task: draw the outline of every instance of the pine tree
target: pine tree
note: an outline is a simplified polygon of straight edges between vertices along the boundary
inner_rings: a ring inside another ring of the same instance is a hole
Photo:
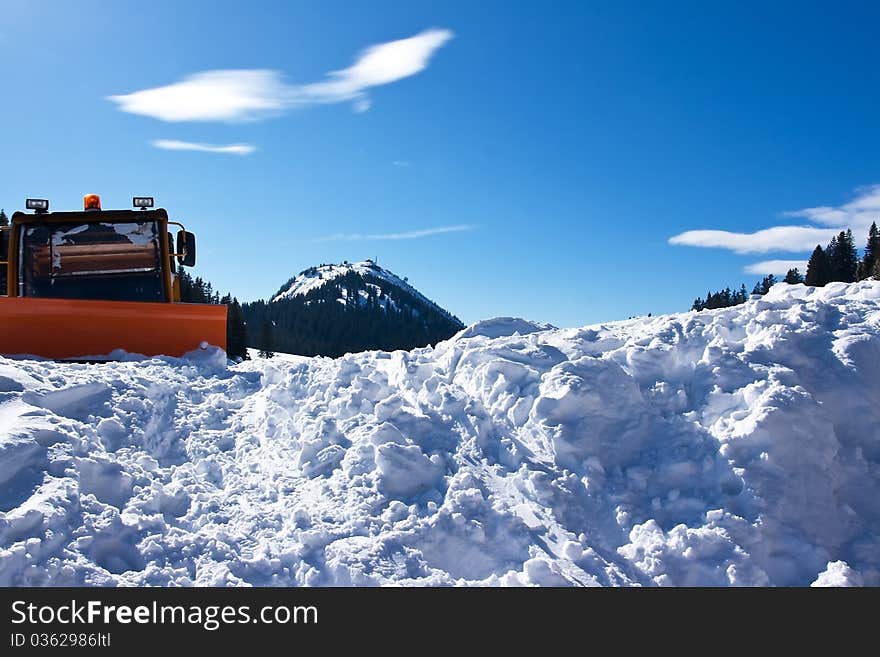
[[[8,226],[9,224],[9,220],[7,215],[6,214],[4,209],[0,208],[0,226]]]
[[[847,229],[845,233],[845,238],[840,241],[840,256],[842,260],[842,272],[846,277],[846,282],[853,282],[857,280],[857,275],[859,264],[859,260],[858,253],[853,234],[851,229]]]
[[[180,301],[187,303],[191,303],[193,300],[192,287],[192,279],[189,273],[179,267],[177,273],[180,290]]]
[[[836,254],[838,242],[838,236],[833,236],[825,248],[825,253],[828,260],[829,266],[829,277],[832,275],[833,271],[833,263],[836,257]],[[831,279],[829,279],[829,283]]]
[[[249,359],[247,348],[248,338],[247,327],[244,318],[242,309],[237,299],[233,298],[230,310],[232,319],[231,323],[230,340],[230,344],[234,347],[233,355],[240,357],[244,360]]]
[[[804,283],[804,278],[800,273],[798,268],[789,269],[784,279],[784,282],[790,284],[795,284]]]
[[[242,309],[237,299],[228,294],[219,301],[223,304],[227,306],[227,329],[226,333],[227,341],[227,354],[231,359],[239,358],[246,361],[249,358],[247,350],[247,330],[243,315]]]
[[[272,320],[267,320],[263,322],[260,339],[260,348],[259,355],[264,358],[270,358],[274,357],[275,342],[274,333],[274,326]]]
[[[820,287],[826,285],[830,280],[831,275],[829,260],[826,251],[822,249],[821,245],[817,245],[810,257],[807,267],[807,271],[805,281],[806,285]]]
[[[875,222],[873,222],[869,230],[868,239],[864,252],[860,274],[860,278],[867,278],[871,276],[874,269],[875,262],[880,258],[880,232]]]
[[[775,275],[771,274],[766,276],[759,282],[755,285],[753,289],[752,294],[761,295],[766,295],[769,291],[772,286],[776,284]]]
[[[858,265],[858,258],[853,236],[851,230],[841,232],[830,241],[827,251],[830,268],[830,281],[852,282],[856,280]]]

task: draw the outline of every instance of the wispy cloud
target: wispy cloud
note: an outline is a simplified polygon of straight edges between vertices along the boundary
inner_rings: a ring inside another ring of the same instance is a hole
[[[779,276],[784,276],[790,269],[797,268],[801,274],[805,274],[806,270],[807,262],[803,260],[767,260],[748,265],[743,268],[744,273],[763,275],[772,274]]]
[[[257,148],[250,144],[240,143],[224,145],[217,145],[184,141],[176,140],[160,139],[151,142],[154,147],[167,150],[192,151],[227,154],[246,155],[254,152]]]
[[[817,245],[826,243],[841,230],[852,229],[858,241],[865,234],[872,221],[880,220],[880,184],[857,188],[853,200],[837,206],[816,206],[782,213],[783,217],[806,219],[806,225],[780,225],[749,233],[718,230],[693,230],[684,232],[669,238],[669,244],[701,247],[710,247],[727,249],[740,254],[776,252],[807,253]],[[783,274],[790,268],[788,264],[802,261],[770,260],[749,265],[745,270],[749,273],[778,273],[770,270],[768,266],[778,266]]]
[[[443,226],[425,229],[395,233],[375,234],[343,233],[339,233],[317,239],[316,241],[347,241],[376,240],[404,240],[417,239],[447,233],[469,231],[474,229],[473,225],[462,224],[458,225]]]
[[[394,82],[416,74],[427,68],[432,55],[454,35],[447,29],[429,29],[411,37],[370,46],[359,54],[356,60],[350,67],[328,73],[323,81],[300,85],[286,83],[280,71],[261,69],[219,70],[196,73],[172,84],[108,97],[122,111],[170,122],[189,121],[218,121],[231,122],[263,119],[294,108],[351,101],[356,112],[365,112],[371,107],[368,89]]]
[[[411,164],[412,163],[406,160],[395,160],[392,162],[393,166],[398,167],[405,168],[410,166]]]

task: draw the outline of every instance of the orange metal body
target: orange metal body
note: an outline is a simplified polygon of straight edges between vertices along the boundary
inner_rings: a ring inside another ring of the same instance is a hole
[[[57,359],[100,359],[114,349],[150,356],[158,355],[179,356],[199,348],[202,342],[226,348],[226,305],[79,300],[15,297],[0,297],[0,355],[34,355]]]
[[[0,253],[0,267],[7,268],[7,296],[0,296],[0,356],[28,355],[57,359],[101,360],[116,349],[148,356],[160,355],[179,356],[199,348],[203,342],[226,349],[226,306],[180,303],[180,281],[172,272],[171,262],[180,254],[174,253],[170,238],[159,241],[165,302],[84,300],[22,296],[18,285],[19,256],[17,247],[24,226],[43,223],[115,223],[145,220],[158,221],[159,235],[167,235],[168,224],[183,225],[169,220],[165,209],[141,211],[123,210],[100,211],[100,198],[89,194],[85,200],[86,211],[35,214],[13,213],[11,226],[5,229],[9,233],[7,253]],[[93,260],[120,257],[111,244],[95,246],[81,252],[74,246],[66,246],[65,258],[73,269],[87,269]],[[132,265],[132,254],[126,254],[124,264]]]

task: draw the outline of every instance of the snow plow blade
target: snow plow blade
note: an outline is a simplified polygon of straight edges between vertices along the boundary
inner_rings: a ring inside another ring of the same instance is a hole
[[[0,298],[0,354],[7,356],[35,356],[54,359],[107,360],[112,350],[121,349],[133,354],[179,356],[199,348],[203,342],[226,349],[226,305],[79,300],[18,297]]]

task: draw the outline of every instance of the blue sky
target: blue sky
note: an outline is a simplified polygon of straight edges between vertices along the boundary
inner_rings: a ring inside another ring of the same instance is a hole
[[[101,193],[105,207],[128,207],[132,195],[150,194],[199,236],[199,273],[245,300],[268,296],[293,274],[313,264],[374,257],[467,322],[494,315],[517,315],[561,325],[577,325],[640,314],[686,310],[694,297],[725,284],[754,283],[769,261],[803,261],[814,244],[842,227],[853,226],[860,246],[870,219],[880,217],[880,137],[877,128],[880,5],[873,3],[750,3],[736,7],[708,3],[594,2],[143,2],[5,0],[0,11],[0,208],[20,209],[26,196],[47,196],[55,209],[76,209],[84,193]]]

